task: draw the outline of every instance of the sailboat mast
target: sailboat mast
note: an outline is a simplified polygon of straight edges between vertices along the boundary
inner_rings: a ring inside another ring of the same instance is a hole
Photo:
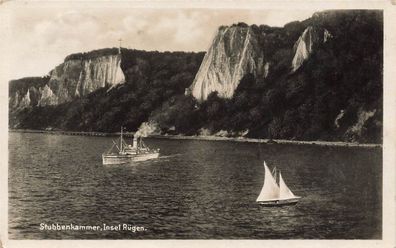
[[[122,144],[123,142],[123,128],[121,125],[121,131],[120,146],[121,153],[123,149],[122,145],[124,144]]]
[[[280,183],[281,172],[278,168],[277,172],[278,186]]]
[[[273,177],[275,180],[275,182],[279,181],[277,179],[277,170],[276,166],[275,166],[272,171],[272,173],[271,173]]]

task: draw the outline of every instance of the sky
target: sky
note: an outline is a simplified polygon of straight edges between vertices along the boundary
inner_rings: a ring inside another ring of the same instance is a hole
[[[70,6],[61,8],[53,5],[44,7],[30,6],[22,8],[16,8],[9,12],[9,39],[6,45],[6,52],[12,55],[8,60],[10,71],[10,80],[28,76],[43,76],[63,61],[66,56],[72,53],[89,51],[102,48],[119,46],[119,39],[122,39],[122,47],[134,49],[165,51],[206,51],[210,45],[217,29],[221,25],[229,25],[239,22],[244,22],[248,24],[263,24],[280,27],[289,22],[297,20],[304,20],[312,16],[315,10],[277,10],[245,9],[241,10],[233,9],[168,9],[127,8],[123,7],[107,8],[96,7],[88,8],[81,8]]]

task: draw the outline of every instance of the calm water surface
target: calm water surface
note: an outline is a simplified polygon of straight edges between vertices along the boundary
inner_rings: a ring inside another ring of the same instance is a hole
[[[133,165],[103,166],[101,162],[101,153],[110,147],[112,138],[23,133],[9,133],[9,239],[16,239],[380,239],[382,235],[382,150],[378,148],[324,147],[304,145],[265,144],[213,141],[146,139],[147,145],[161,149],[161,157],[157,160],[143,162]],[[265,208],[254,203],[263,185],[264,169],[262,164],[264,159],[270,167],[276,166],[281,169],[283,178],[294,193],[303,197],[296,206],[276,208]],[[141,232],[121,231],[39,231],[40,223],[51,223],[83,225],[116,225],[123,223],[145,227],[146,231]]]

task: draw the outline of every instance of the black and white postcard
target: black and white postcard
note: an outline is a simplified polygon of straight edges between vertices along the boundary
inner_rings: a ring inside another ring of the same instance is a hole
[[[219,246],[226,247],[307,247],[394,247],[395,159],[395,19],[395,8],[390,1],[366,2],[286,2],[172,1],[168,2],[110,1],[10,1],[0,4],[1,38],[2,149],[1,240],[4,247],[136,246],[149,247]]]

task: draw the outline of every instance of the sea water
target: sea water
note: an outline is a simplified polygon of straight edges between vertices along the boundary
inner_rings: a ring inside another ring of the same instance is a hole
[[[9,133],[9,239],[16,239],[380,239],[382,235],[382,148],[373,148],[280,144],[265,144],[222,141],[146,139],[146,144],[153,148],[160,148],[160,159],[130,164],[103,166],[101,156],[112,144],[112,137],[94,137],[28,133]],[[264,159],[271,169],[275,166],[282,171],[283,178],[294,194],[302,197],[297,205],[271,208],[260,206],[255,202],[263,184],[264,176]]]

